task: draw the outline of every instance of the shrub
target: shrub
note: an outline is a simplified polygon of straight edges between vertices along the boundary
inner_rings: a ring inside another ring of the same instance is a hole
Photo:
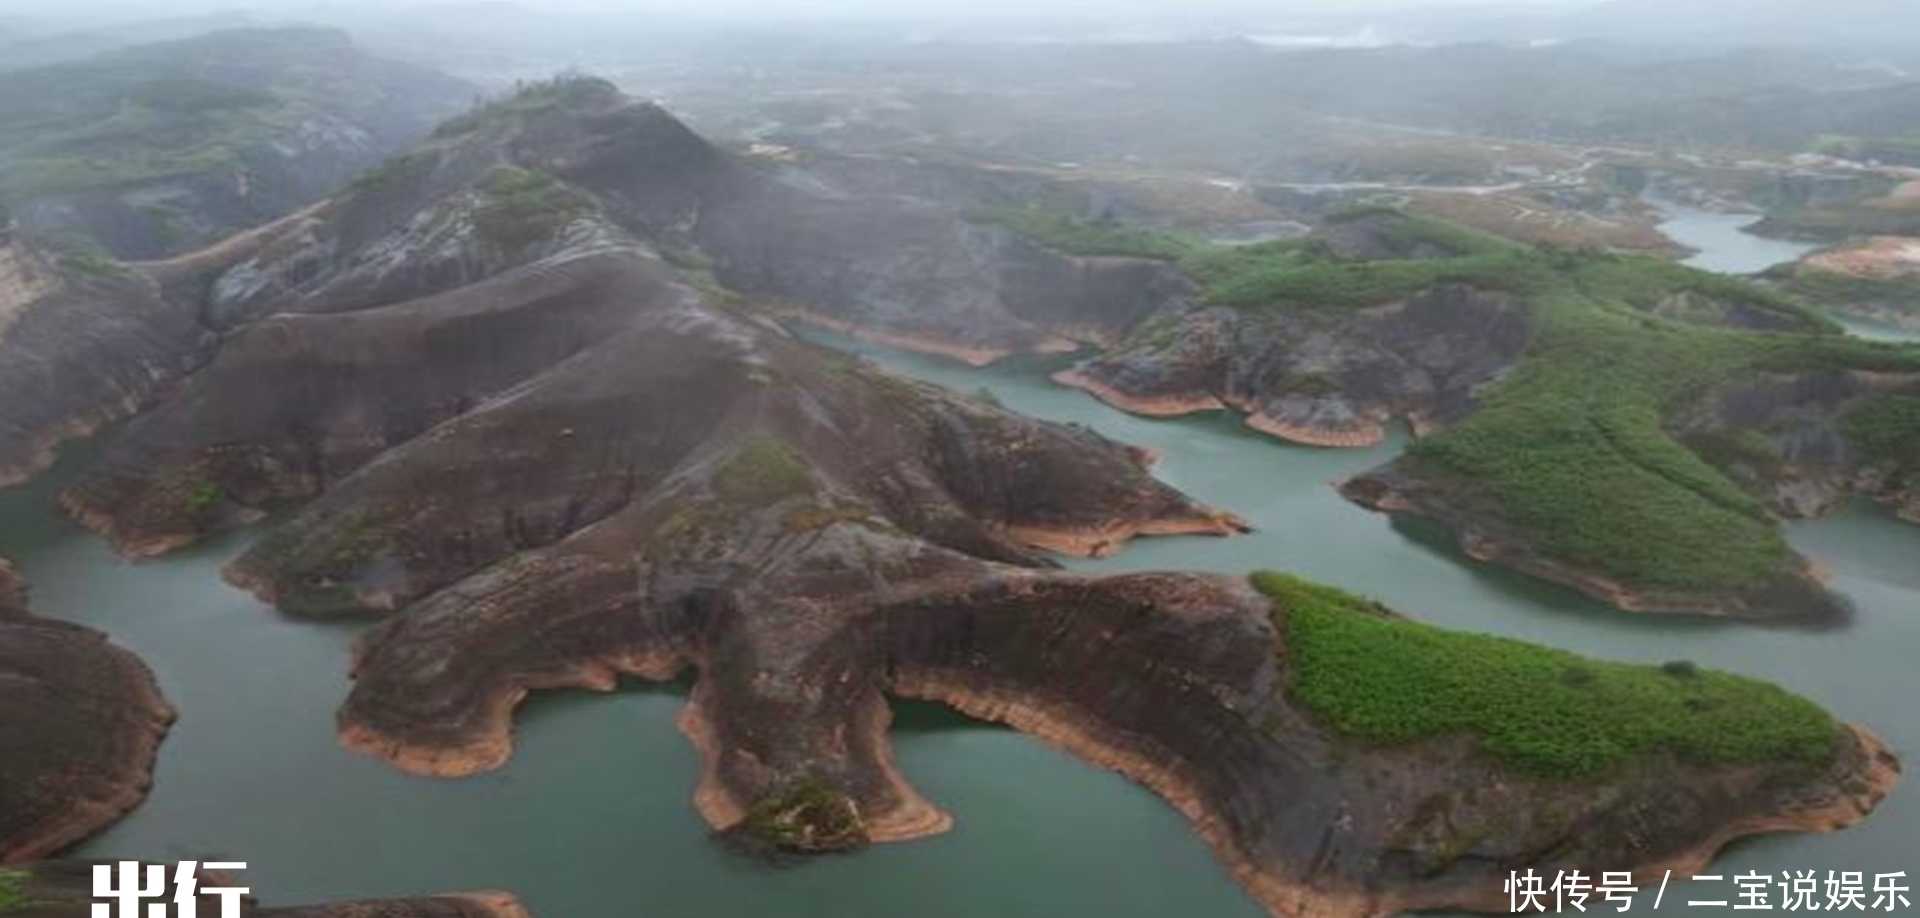
[[[515,253],[551,239],[574,220],[595,212],[594,200],[543,172],[503,166],[490,174],[481,186],[482,198],[475,212],[476,228],[482,240],[506,252]]]
[[[741,825],[749,837],[780,849],[803,852],[841,851],[864,846],[868,841],[867,829],[854,802],[819,779],[807,777],[759,800],[749,811]]]
[[[349,185],[350,190],[360,192],[373,192],[403,186],[429,173],[437,161],[437,155],[427,151],[415,151],[389,157],[380,163],[356,176]]]
[[[26,887],[33,877],[25,870],[0,870],[0,912],[26,909],[36,904],[26,893]]]
[[[750,441],[722,466],[714,477],[713,486],[718,496],[736,505],[763,505],[813,492],[813,478],[805,462],[787,445],[777,440],[764,438]]]

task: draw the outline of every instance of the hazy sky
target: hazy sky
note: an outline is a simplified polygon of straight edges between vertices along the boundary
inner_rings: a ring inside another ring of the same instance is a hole
[[[1083,20],[1105,18],[1268,18],[1277,16],[1344,17],[1381,10],[1479,6],[1540,7],[1578,5],[1584,0],[316,0],[0,0],[0,17],[77,19],[163,17],[243,10],[288,14],[412,9],[465,8],[471,11],[495,5],[511,5],[526,9],[587,12],[668,13],[718,18],[831,19],[1066,18]]]

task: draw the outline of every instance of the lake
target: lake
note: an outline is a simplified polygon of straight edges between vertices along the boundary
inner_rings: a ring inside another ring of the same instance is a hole
[[[415,778],[334,746],[333,709],[344,696],[352,626],[292,622],[222,583],[218,568],[245,546],[245,533],[159,560],[128,565],[56,512],[51,498],[75,464],[0,497],[0,547],[32,581],[36,611],[101,627],[152,664],[183,717],[163,749],[153,796],[135,815],[75,852],[84,858],[245,859],[252,883],[274,903],[492,888],[518,892],[541,918],[845,917],[1256,918],[1264,913],[1240,892],[1173,812],[1143,790],[1008,731],[972,723],[927,705],[902,705],[896,733],[900,766],[927,796],[956,814],[957,830],[943,837],[780,868],[738,856],[712,840],[690,805],[696,757],[674,728],[681,688],[634,686],[610,696],[559,692],[536,699],[522,715],[519,753],[504,770],[459,782]],[[1158,421],[1124,415],[1045,379],[1062,359],[1019,359],[983,370],[819,334],[816,339],[963,392],[987,388],[1006,406],[1041,418],[1087,424],[1115,439],[1163,452],[1157,475],[1200,499],[1248,518],[1257,531],[1244,537],[1147,540],[1115,558],[1067,563],[1083,571],[1284,569],[1365,593],[1435,624],[1518,637],[1613,659],[1656,663],[1680,658],[1776,681],[1884,734],[1901,751],[1919,750],[1920,531],[1868,506],[1792,529],[1797,545],[1835,570],[1835,587],[1858,605],[1849,627],[1814,632],[1624,615],[1539,582],[1464,561],[1435,533],[1395,523],[1342,501],[1328,483],[1391,459],[1400,442],[1355,452],[1282,445],[1222,415]],[[1766,838],[1741,845],[1721,862],[1726,872],[1803,870],[1920,871],[1920,802],[1906,789],[1863,826],[1834,836]],[[1687,911],[1680,886],[1662,910]],[[1766,248],[1724,262],[1752,265]],[[1728,899],[1732,889],[1717,886],[1698,895]]]

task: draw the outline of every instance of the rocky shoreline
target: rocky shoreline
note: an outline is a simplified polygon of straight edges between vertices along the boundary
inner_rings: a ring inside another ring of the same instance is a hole
[[[777,310],[775,314],[783,319],[809,325],[871,343],[913,353],[949,358],[974,367],[985,367],[1019,353],[1016,349],[954,343],[931,334],[898,332],[870,327],[814,311],[788,307]],[[1078,344],[1060,339],[1038,343],[1025,351],[1031,353],[1063,353],[1077,349]]]
[[[1811,562],[1795,554],[1775,577],[1741,592],[1691,592],[1637,588],[1595,572],[1559,562],[1541,555],[1516,534],[1502,530],[1493,518],[1466,513],[1436,485],[1431,485],[1390,465],[1337,484],[1342,496],[1362,507],[1391,516],[1417,517],[1438,523],[1456,539],[1463,554],[1478,562],[1493,564],[1563,586],[1624,612],[1640,614],[1679,614],[1769,623],[1834,626],[1845,622],[1851,612],[1844,602],[1828,591],[1825,573]]]
[[[1228,410],[1228,406],[1216,396],[1198,393],[1179,395],[1136,396],[1126,392],[1114,385],[1095,378],[1074,368],[1055,373],[1049,378],[1057,384],[1087,392],[1106,404],[1124,412],[1145,417],[1164,418],[1180,417],[1192,414]]]

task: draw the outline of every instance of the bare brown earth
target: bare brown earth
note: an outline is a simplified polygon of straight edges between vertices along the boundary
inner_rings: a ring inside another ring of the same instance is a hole
[[[1802,262],[1807,267],[1855,276],[1883,279],[1920,275],[1920,239],[1903,237],[1881,236],[1853,245],[1827,250],[1809,256]]]

